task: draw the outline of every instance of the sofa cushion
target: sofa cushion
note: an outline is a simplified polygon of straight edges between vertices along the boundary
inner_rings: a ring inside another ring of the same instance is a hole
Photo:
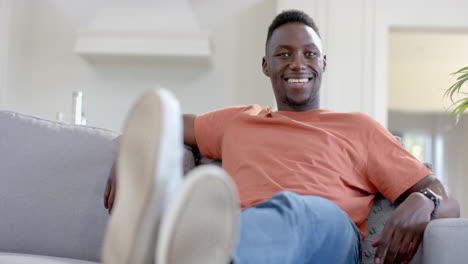
[[[82,261],[80,260],[61,258],[52,257],[36,255],[17,254],[11,253],[0,253],[0,264],[97,264],[97,262]]]
[[[115,156],[118,133],[102,129],[58,123],[7,111],[0,111],[0,223],[0,252],[22,253],[44,255],[86,260],[98,261],[102,238],[108,216],[103,206],[103,194],[108,174]]]

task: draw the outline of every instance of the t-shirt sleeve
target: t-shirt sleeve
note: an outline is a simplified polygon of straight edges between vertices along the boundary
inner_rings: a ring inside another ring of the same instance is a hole
[[[223,136],[232,120],[239,113],[243,111],[244,106],[235,106],[214,111],[199,115],[195,119],[194,128],[197,145],[202,155],[208,158],[218,160],[222,159],[221,149]]]
[[[414,185],[425,177],[433,173],[404,148],[394,136],[386,129],[376,121],[369,117],[371,126],[368,131],[369,134],[367,144],[368,153],[367,162],[367,176],[369,180],[373,185],[375,189],[393,203],[397,198]]]

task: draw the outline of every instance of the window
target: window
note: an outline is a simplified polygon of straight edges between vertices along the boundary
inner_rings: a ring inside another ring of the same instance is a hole
[[[403,141],[406,149],[421,162],[432,162],[432,155],[431,157],[432,147],[431,136],[426,134],[420,133],[403,133]]]

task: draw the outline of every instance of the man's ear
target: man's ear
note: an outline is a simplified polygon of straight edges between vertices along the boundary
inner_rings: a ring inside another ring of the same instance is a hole
[[[267,61],[266,60],[264,56],[262,59],[262,65],[263,73],[268,77],[270,77],[268,67]]]
[[[325,53],[323,60],[323,72],[325,72],[326,71],[327,63],[326,55]]]

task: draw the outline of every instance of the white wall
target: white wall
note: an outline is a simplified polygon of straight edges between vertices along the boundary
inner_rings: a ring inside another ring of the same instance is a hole
[[[9,39],[10,22],[10,10],[11,0],[0,0],[0,109],[5,108],[6,99],[7,83],[8,56],[9,41],[5,41]]]
[[[76,8],[77,15],[70,8],[64,9],[63,1],[51,0],[38,1],[26,0],[15,0],[12,6],[11,34],[9,43],[13,47],[8,66],[10,70],[8,76],[9,84],[7,105],[9,109],[54,119],[57,112],[63,112],[70,119],[72,90],[82,90],[84,94],[84,110],[90,125],[119,130],[126,113],[136,98],[147,89],[160,85],[170,88],[180,100],[184,112],[199,113],[235,104],[257,103],[271,106],[273,96],[269,88],[268,79],[261,74],[261,62],[267,26],[275,14],[275,1],[264,1],[249,8],[234,17],[230,17],[208,29],[212,32],[213,56],[211,65],[183,65],[179,63],[163,62],[159,63],[136,61],[121,63],[92,63],[75,54],[73,50],[78,31],[82,29],[88,16],[83,14],[92,11]],[[102,4],[96,1],[95,9],[100,8]]]
[[[18,96],[15,90],[16,87],[30,87],[32,70],[30,66],[32,41],[32,33],[31,28],[32,22],[31,18],[32,10],[31,5],[25,0],[17,0],[13,1],[10,1],[9,26],[8,35],[5,41],[8,47],[7,66],[5,85],[5,95],[4,102],[5,108],[13,110],[17,109],[16,101]]]
[[[236,58],[236,74],[235,72],[234,102],[242,104],[258,104],[266,106],[272,106],[275,104],[274,95],[271,86],[270,79],[263,74],[262,67],[262,59],[265,54],[265,46],[268,27],[276,14],[275,1],[267,0],[255,7],[247,10],[237,18],[236,33],[236,44],[235,49],[227,52],[233,53]]]
[[[457,70],[468,65],[468,29],[461,31],[406,29],[392,29],[389,35],[389,75],[388,108],[392,110],[418,112],[445,112],[451,105],[451,101],[443,96],[446,89],[454,83],[456,78],[450,75]]]

